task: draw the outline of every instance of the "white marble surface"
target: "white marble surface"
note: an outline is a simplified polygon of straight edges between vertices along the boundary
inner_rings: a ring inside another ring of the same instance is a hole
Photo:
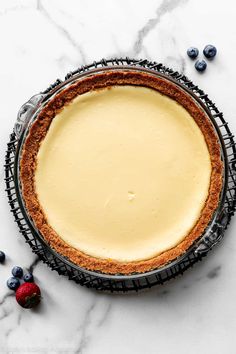
[[[4,192],[3,167],[6,144],[16,118],[17,110],[28,98],[78,66],[103,57],[119,56],[142,57],[162,62],[186,74],[207,91],[223,112],[233,131],[236,132],[235,82],[236,74],[236,27],[235,22],[236,6],[234,0],[219,1],[201,0],[151,0],[144,2],[133,0],[102,0],[98,1],[74,0],[35,1],[31,0],[0,0],[0,87],[1,109],[0,150],[0,218],[1,222],[0,248],[7,253],[6,265],[0,265],[0,353],[30,353],[133,354],[211,353],[218,354],[236,354],[235,334],[236,330],[236,242],[235,238],[236,218],[231,224],[222,243],[202,262],[174,281],[144,293],[128,295],[111,295],[99,293],[81,287],[52,271],[36,259],[20,235],[11,215]],[[13,295],[4,285],[14,264],[29,267],[33,265],[34,275],[42,290],[43,298],[41,306],[35,310],[23,310],[16,303]],[[208,43],[214,43],[219,51],[217,58],[209,65],[203,76],[196,72],[191,61],[186,56],[185,51],[192,44],[202,49]]]

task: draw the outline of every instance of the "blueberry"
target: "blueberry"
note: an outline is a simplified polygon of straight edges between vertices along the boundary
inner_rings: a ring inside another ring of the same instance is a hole
[[[7,285],[9,289],[14,290],[18,290],[16,289],[20,286],[20,282],[18,278],[12,277],[7,280]]]
[[[198,49],[194,47],[190,47],[187,51],[187,55],[192,59],[198,58],[197,57],[199,53],[199,50]]]
[[[5,260],[5,253],[2,251],[0,251],[0,263],[3,263]]]
[[[14,266],[12,270],[12,274],[13,276],[18,278],[22,278],[23,274],[23,270],[22,268],[18,266]]]
[[[195,67],[197,71],[201,72],[205,71],[205,70],[207,66],[207,62],[206,64],[205,60],[197,60],[195,64]]]
[[[203,55],[204,54],[206,58],[210,59],[215,57],[217,53],[217,50],[215,46],[211,45],[207,45],[207,47],[206,45],[203,51]]]
[[[33,282],[34,280],[33,274],[31,273],[26,273],[23,278],[25,282]]]

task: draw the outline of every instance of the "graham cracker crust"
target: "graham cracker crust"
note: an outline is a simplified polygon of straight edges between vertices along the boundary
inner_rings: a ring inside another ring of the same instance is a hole
[[[30,129],[24,144],[20,164],[20,179],[22,187],[23,198],[27,209],[36,227],[40,232],[43,237],[54,250],[79,266],[89,270],[98,271],[108,274],[120,274],[143,273],[161,267],[185,253],[189,248],[204,232],[218,206],[223,180],[223,166],[218,138],[210,121],[206,114],[195,102],[191,96],[186,93],[173,83],[164,79],[147,73],[114,70],[92,75],[82,79],[54,96],[40,112]],[[111,86],[114,85],[128,85],[143,86],[151,88],[173,99],[181,105],[189,112],[200,128],[205,138],[210,155],[212,168],[210,184],[208,197],[202,210],[201,215],[196,224],[185,238],[177,246],[150,259],[133,262],[121,262],[111,259],[102,259],[93,257],[84,253],[78,249],[72,247],[60,238],[55,231],[47,222],[47,218],[39,202],[35,189],[34,176],[37,163],[37,156],[41,142],[46,135],[51,122],[57,114],[77,96],[89,91]]]

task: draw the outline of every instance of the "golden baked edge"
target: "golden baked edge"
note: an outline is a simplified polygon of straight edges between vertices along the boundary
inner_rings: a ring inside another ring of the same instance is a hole
[[[192,98],[172,82],[166,80],[146,73],[115,70],[85,77],[54,96],[41,111],[35,121],[32,125],[24,144],[20,164],[20,179],[22,187],[23,198],[27,209],[36,227],[44,238],[52,248],[75,264],[88,270],[99,271],[108,274],[120,274],[143,273],[161,267],[185,253],[189,248],[203,233],[210,221],[218,205],[223,181],[223,164],[221,160],[221,153],[218,138],[210,121],[206,114],[198,106]],[[114,85],[131,85],[148,87],[156,90],[172,98],[184,107],[194,119],[200,128],[205,138],[209,151],[211,159],[212,170],[208,197],[202,210],[200,217],[195,225],[183,241],[173,248],[166,251],[161,254],[150,259],[133,262],[120,262],[110,259],[102,259],[93,257],[84,253],[79,250],[74,248],[61,239],[49,224],[37,197],[35,189],[34,177],[37,161],[37,155],[41,142],[46,135],[52,119],[62,110],[64,106],[70,103],[76,96],[92,90],[108,87]]]

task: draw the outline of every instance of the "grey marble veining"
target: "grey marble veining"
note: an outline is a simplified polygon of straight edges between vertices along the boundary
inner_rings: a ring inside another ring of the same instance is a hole
[[[236,307],[236,266],[235,219],[231,224],[222,243],[211,252],[208,257],[183,275],[165,285],[138,294],[114,295],[99,293],[81,287],[53,272],[33,254],[20,235],[9,209],[4,190],[4,154],[9,135],[12,130],[19,106],[31,96],[47,87],[58,78],[63,78],[67,72],[96,59],[124,56],[146,58],[160,62],[184,73],[206,91],[224,113],[234,133],[236,132],[235,85],[236,70],[235,61],[236,48],[235,1],[229,0],[225,3],[200,0],[150,0],[140,4],[134,0],[102,0],[95,2],[80,0],[65,1],[61,0],[0,0],[0,37],[1,41],[0,72],[1,121],[0,142],[0,214],[1,221],[0,246],[8,255],[5,265],[0,265],[0,353],[46,353],[93,354],[97,353],[148,354],[162,354],[235,353]],[[16,304],[13,293],[4,286],[13,265],[20,265],[31,270],[43,293],[43,302],[37,309],[30,311],[22,309]],[[209,64],[206,72],[202,76],[195,71],[193,62],[186,55],[186,49],[192,45],[198,46],[202,58],[202,48],[209,43],[215,44],[219,50],[217,58]]]
[[[147,20],[147,24],[146,22],[143,27],[138,31],[137,35],[137,39],[136,39],[134,44],[133,51],[135,56],[139,55],[142,50],[142,48],[143,42],[145,38],[150,32],[150,31],[154,30],[165,14],[174,11],[175,8],[180,6],[188,1],[189,0],[163,0],[158,6],[155,13],[155,17],[152,18]]]
[[[37,10],[56,28],[77,51],[80,57],[80,59],[81,65],[86,63],[86,59],[84,51],[82,49],[81,45],[73,38],[68,30],[67,30],[52,18],[52,17],[43,4],[41,0],[37,0]]]

